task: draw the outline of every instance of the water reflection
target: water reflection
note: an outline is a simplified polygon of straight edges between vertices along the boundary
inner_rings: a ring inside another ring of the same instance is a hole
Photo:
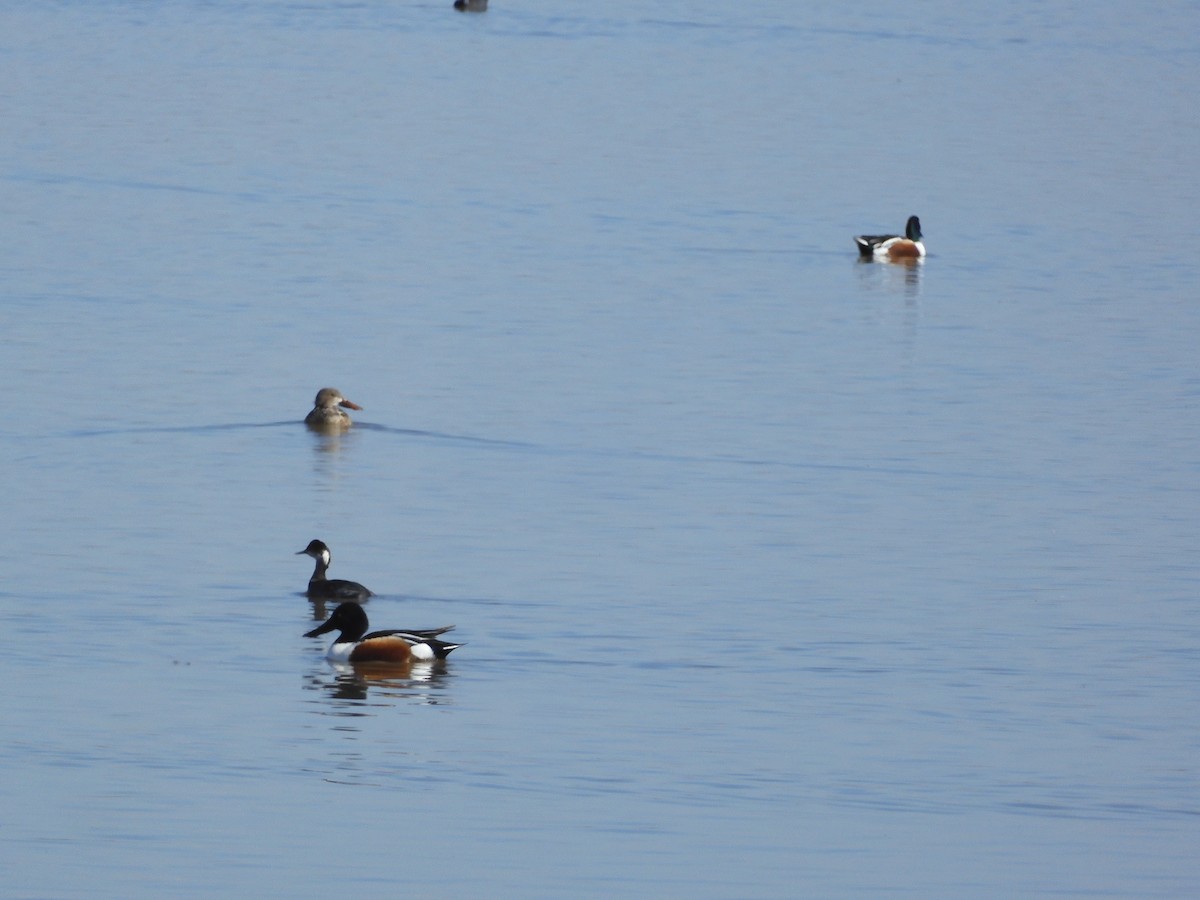
[[[860,279],[869,286],[891,288],[902,287],[909,296],[919,293],[921,274],[925,262],[924,258],[881,259],[860,258],[855,261]]]
[[[318,455],[319,460],[322,455],[335,456],[342,450],[343,446],[349,446],[356,438],[356,431],[352,429],[344,431],[333,431],[308,429],[313,438],[313,446]]]
[[[343,449],[352,447],[358,439],[359,428],[357,427],[340,433],[307,430],[312,439],[312,470],[315,481],[325,491],[335,490],[340,481],[344,460],[342,453]]]
[[[372,716],[372,708],[397,706],[401,704],[446,705],[451,701],[447,691],[451,682],[451,671],[444,659],[430,662],[418,661],[402,664],[355,664],[323,663],[324,669],[312,672],[305,678],[304,689],[318,693],[323,701],[317,712],[322,715],[345,716]]]

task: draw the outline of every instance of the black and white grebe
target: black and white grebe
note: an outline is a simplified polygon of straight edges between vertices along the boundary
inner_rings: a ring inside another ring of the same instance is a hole
[[[326,579],[326,573],[331,561],[330,550],[324,542],[314,539],[306,547],[295,555],[308,555],[315,560],[315,568],[308,584],[307,594],[310,599],[363,602],[372,596],[372,592],[357,582],[339,579]]]

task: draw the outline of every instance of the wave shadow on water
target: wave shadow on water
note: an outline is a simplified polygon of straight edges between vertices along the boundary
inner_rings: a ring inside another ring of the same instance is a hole
[[[732,467],[758,467],[797,470],[922,477],[950,477],[980,481],[1027,482],[1029,475],[950,470],[900,464],[887,465],[786,460],[725,455],[704,455],[643,451],[621,448],[551,446],[522,441],[356,422],[352,429],[343,434],[308,433],[317,440],[319,449],[338,449],[342,438],[364,432],[397,436],[468,448],[486,448],[539,455],[668,463],[675,465],[724,465]],[[64,436],[76,438],[94,438],[127,435],[166,434],[199,434],[291,427],[307,430],[302,422],[289,420],[263,423],[222,423],[203,425],[120,428],[69,431]]]

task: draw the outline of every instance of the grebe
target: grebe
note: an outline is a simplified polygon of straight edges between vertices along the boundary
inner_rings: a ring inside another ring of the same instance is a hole
[[[296,555],[308,555],[316,561],[314,571],[308,583],[307,594],[311,599],[363,602],[372,596],[372,592],[357,582],[339,579],[326,579],[326,572],[330,564],[331,558],[330,550],[324,542],[313,539],[304,550],[298,551]]]

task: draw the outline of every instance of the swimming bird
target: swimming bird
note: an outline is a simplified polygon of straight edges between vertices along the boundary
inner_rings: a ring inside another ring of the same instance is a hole
[[[468,12],[483,12],[487,10],[488,0],[455,0],[453,5],[456,10]]]
[[[319,390],[315,398],[314,407],[305,418],[305,424],[312,429],[322,431],[339,431],[349,428],[353,421],[343,408],[361,411],[362,407],[346,399],[337,388],[327,387]]]
[[[314,539],[302,550],[295,555],[308,555],[316,561],[314,571],[308,583],[307,594],[309,598],[317,600],[331,600],[363,602],[372,596],[372,592],[357,582],[339,579],[326,579],[326,573],[331,561],[331,552],[324,542]]]
[[[926,253],[923,243],[919,218],[914,215],[907,219],[905,235],[862,235],[854,238],[862,258],[916,259],[925,257]]]
[[[453,625],[435,629],[417,630],[386,630],[367,633],[369,625],[365,611],[357,603],[343,603],[337,607],[324,624],[306,633],[304,637],[316,637],[335,630],[341,631],[326,653],[327,660],[339,663],[404,663],[445,659],[449,653],[462,645],[440,641],[437,637],[453,629]]]

